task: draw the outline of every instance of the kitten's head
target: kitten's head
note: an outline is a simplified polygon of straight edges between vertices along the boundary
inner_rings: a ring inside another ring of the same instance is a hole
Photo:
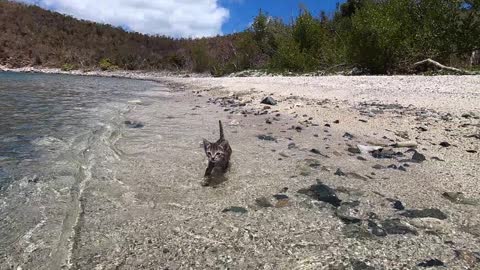
[[[224,143],[212,143],[204,139],[203,142],[205,152],[209,162],[216,163],[224,159],[225,155]]]

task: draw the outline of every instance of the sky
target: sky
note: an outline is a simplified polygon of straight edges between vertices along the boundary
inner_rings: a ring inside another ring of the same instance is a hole
[[[78,18],[122,27],[127,30],[153,35],[163,35],[175,37],[202,37],[234,33],[241,31],[249,27],[260,9],[274,17],[279,17],[288,22],[298,14],[300,4],[305,5],[313,14],[318,15],[322,9],[329,13],[333,12],[337,3],[345,0],[217,0],[14,0],[20,2],[37,5],[43,8],[69,15]]]

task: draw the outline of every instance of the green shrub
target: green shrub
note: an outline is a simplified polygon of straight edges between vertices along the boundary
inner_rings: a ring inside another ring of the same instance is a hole
[[[105,71],[110,70],[108,71],[117,70],[118,68],[118,66],[114,65],[109,58],[102,58],[99,63],[99,66],[101,70]]]
[[[61,70],[64,71],[71,71],[75,69],[75,66],[73,64],[65,63],[66,64],[62,65]]]

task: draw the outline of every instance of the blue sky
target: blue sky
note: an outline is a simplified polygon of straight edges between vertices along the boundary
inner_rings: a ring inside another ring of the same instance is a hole
[[[13,0],[20,2],[36,5],[51,10],[70,15],[77,18],[124,27],[126,29],[152,35],[165,35],[175,37],[204,37],[241,31],[247,28],[261,9],[267,12],[270,16],[283,18],[287,23],[298,14],[300,3],[304,4],[313,14],[318,15],[322,9],[331,14],[339,0],[215,0]]]
[[[268,13],[270,16],[282,18],[285,22],[290,22],[292,17],[294,17],[298,15],[300,4],[306,6],[314,15],[318,15],[322,9],[328,13],[334,12],[337,2],[345,3],[345,0],[263,0],[221,0],[220,5],[226,8],[231,12],[229,18],[222,26],[222,33],[230,33],[243,30],[249,26],[260,9]]]

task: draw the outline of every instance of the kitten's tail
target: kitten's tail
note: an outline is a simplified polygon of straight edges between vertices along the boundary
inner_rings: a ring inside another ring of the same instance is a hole
[[[219,124],[220,136],[220,140],[224,140],[224,135],[223,128],[221,120],[219,120]]]

